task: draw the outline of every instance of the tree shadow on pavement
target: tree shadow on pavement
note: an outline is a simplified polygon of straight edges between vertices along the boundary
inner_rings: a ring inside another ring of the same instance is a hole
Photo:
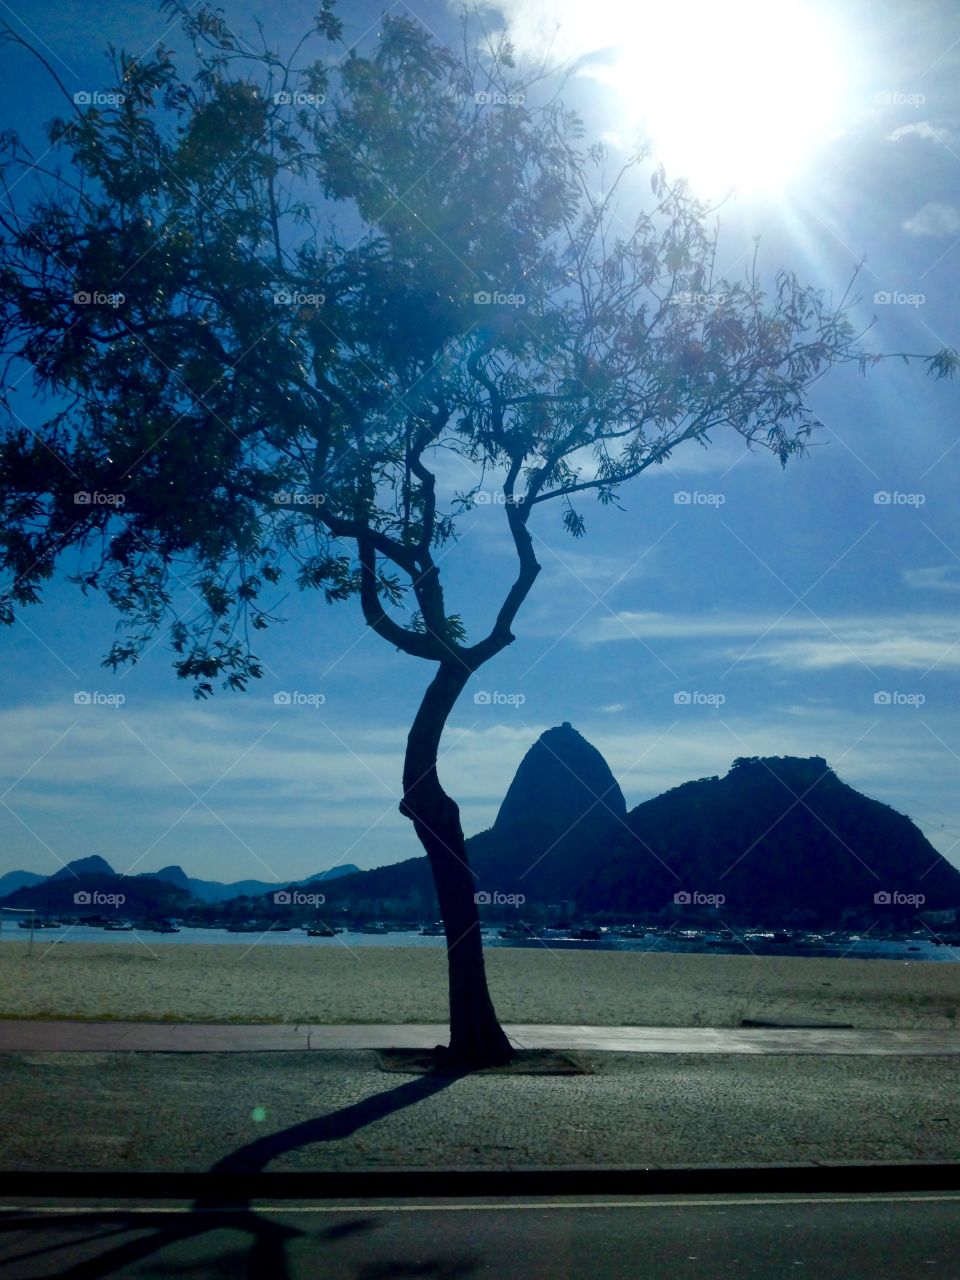
[[[123,1272],[162,1250],[224,1229],[250,1234],[249,1244],[227,1248],[213,1244],[196,1262],[166,1265],[158,1259],[150,1273],[212,1277],[268,1276],[273,1280],[286,1280],[290,1276],[288,1247],[292,1241],[309,1236],[315,1245],[329,1245],[376,1230],[376,1209],[358,1210],[356,1216],[314,1233],[276,1223],[250,1207],[249,1197],[230,1193],[230,1177],[261,1172],[279,1155],[314,1144],[344,1139],[371,1123],[428,1099],[456,1082],[463,1075],[431,1073],[343,1108],[262,1137],[234,1151],[211,1167],[212,1193],[196,1201],[188,1213],[132,1212],[122,1208],[65,1215],[14,1211],[0,1217],[0,1232],[46,1233],[69,1232],[69,1238],[11,1254],[5,1252],[4,1263],[13,1275],[36,1278],[55,1277],[88,1280]],[[357,1274],[364,1277],[417,1275],[442,1280],[453,1280],[470,1275],[478,1265],[474,1259],[437,1259],[426,1261],[391,1260],[389,1272],[375,1264],[363,1267]],[[82,1259],[74,1260],[75,1253],[136,1234]],[[310,1271],[318,1275],[323,1267],[318,1257]],[[50,1260],[50,1270],[36,1269]]]

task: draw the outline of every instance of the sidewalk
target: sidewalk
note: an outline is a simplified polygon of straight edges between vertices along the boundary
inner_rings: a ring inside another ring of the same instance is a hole
[[[304,1025],[89,1022],[10,1020],[0,1022],[0,1052],[152,1052],[200,1053],[427,1048],[448,1042],[447,1025]],[[960,1056],[960,1032],[931,1030],[858,1030],[815,1028],[800,1029],[611,1027],[515,1024],[504,1026],[512,1043],[519,1048],[556,1048],[644,1054],[682,1054]]]

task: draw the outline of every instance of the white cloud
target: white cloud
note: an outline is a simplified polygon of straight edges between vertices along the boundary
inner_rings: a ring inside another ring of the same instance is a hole
[[[960,668],[960,651],[954,619],[943,615],[917,615],[904,622],[887,616],[818,618],[798,615],[712,616],[623,611],[594,619],[577,633],[578,642],[587,646],[614,641],[690,640],[702,650],[702,640],[717,640],[717,653],[731,661],[759,661],[799,670],[820,670],[850,666],[915,670]],[[720,642],[740,641],[736,646]]]
[[[933,590],[951,592],[960,591],[960,573],[956,564],[947,564],[914,569],[906,569],[902,571],[904,582],[910,587],[917,589]]]
[[[500,15],[509,31],[511,43],[520,59],[538,61],[549,55],[550,63],[555,66],[559,63],[615,44],[622,37],[622,19],[615,5],[607,3],[585,7],[580,0],[495,0],[495,3],[483,5],[486,20],[496,21]],[[459,8],[451,3],[450,8]]]
[[[905,138],[914,137],[924,140],[931,141],[939,145],[948,146],[952,138],[952,133],[948,128],[934,124],[928,121],[924,121],[901,126],[888,135],[887,141],[898,142]]]
[[[912,236],[919,237],[942,238],[960,233],[960,211],[955,206],[942,202],[930,202],[922,207],[917,213],[903,223],[903,230]]]

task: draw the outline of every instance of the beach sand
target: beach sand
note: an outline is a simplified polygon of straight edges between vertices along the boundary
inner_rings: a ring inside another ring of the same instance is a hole
[[[442,949],[367,947],[351,951],[344,947],[172,945],[154,950],[131,944],[60,943],[37,949],[31,958],[22,944],[0,946],[0,1017],[294,1023],[433,1023],[447,1020],[446,956]],[[867,960],[621,952],[581,952],[499,948],[485,953],[494,1004],[502,1021],[583,1025],[736,1027],[742,1019],[815,1020],[867,1028],[954,1028],[960,1008],[960,964]]]

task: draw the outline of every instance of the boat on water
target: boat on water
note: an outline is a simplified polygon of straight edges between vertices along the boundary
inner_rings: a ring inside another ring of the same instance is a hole
[[[520,925],[512,926],[499,930],[499,937],[506,939],[539,939],[541,935],[538,931],[531,926],[521,923]]]
[[[444,936],[445,932],[444,925],[440,922],[423,926],[420,931],[420,936]]]
[[[364,934],[383,935],[391,931],[382,921],[377,923],[361,925],[355,927],[355,932]]]
[[[308,937],[335,937],[338,930],[324,926],[311,927],[306,930]]]
[[[604,935],[601,929],[589,927],[577,927],[570,931],[569,937],[575,941],[597,941],[602,939]]]
[[[110,921],[103,926],[105,931],[133,931],[133,925],[125,921]]]
[[[158,922],[149,922],[139,927],[144,931],[163,934],[174,934],[180,932],[180,928],[171,921],[160,921]]]

